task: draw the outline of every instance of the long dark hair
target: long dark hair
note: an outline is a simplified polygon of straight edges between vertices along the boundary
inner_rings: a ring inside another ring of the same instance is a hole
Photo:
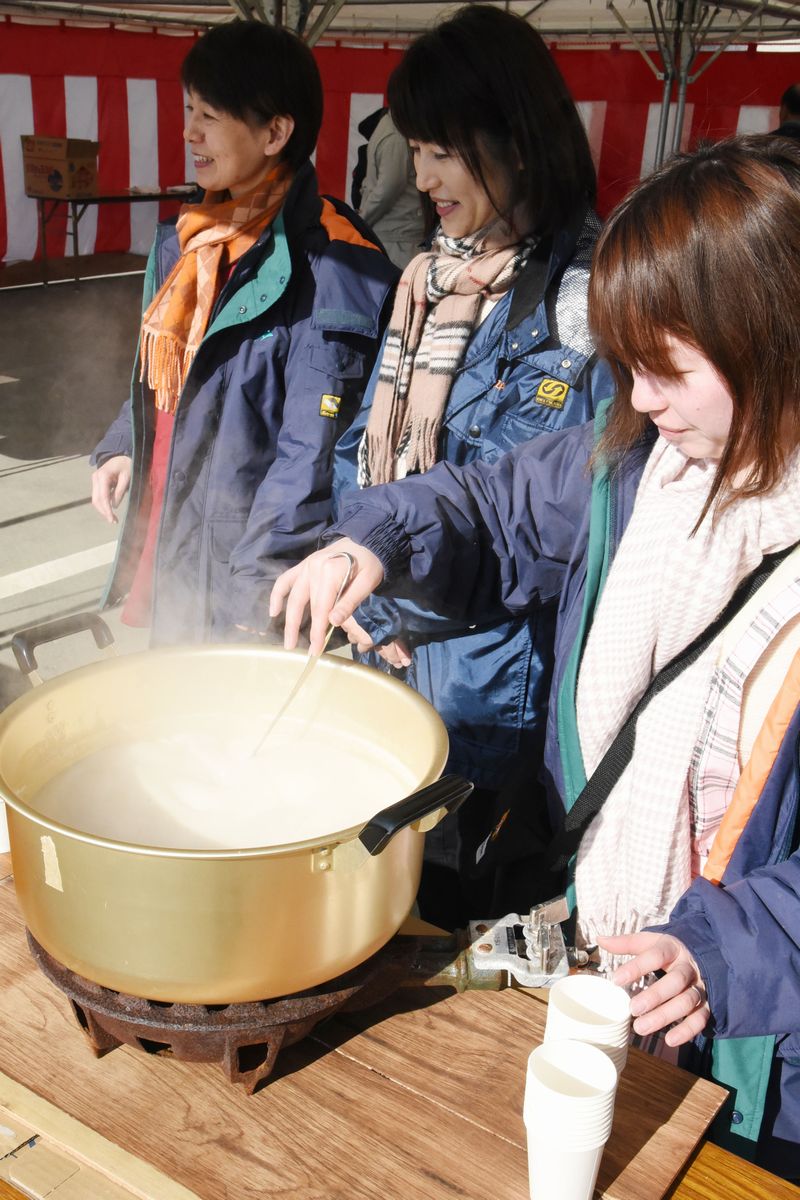
[[[713,364],[734,400],[732,424],[703,516],[717,499],[721,507],[735,496],[763,494],[776,485],[787,457],[800,440],[800,144],[767,135],[743,135],[674,158],[638,186],[613,212],[597,244],[589,290],[589,321],[598,345],[614,372],[619,389],[599,451],[613,461],[640,437],[649,419],[631,407],[632,370],[642,370],[663,378],[677,377],[669,352],[669,336],[691,344]],[[734,479],[744,470],[747,477],[734,488]]]
[[[487,182],[485,164],[508,171],[514,183],[509,208],[523,206],[534,222],[531,232],[544,235],[563,227],[577,207],[595,199],[596,179],[586,134],[575,106],[562,77],[540,36],[526,21],[498,8],[471,4],[412,43],[388,82],[388,98],[393,120],[405,138],[434,144],[457,155],[491,198],[493,190]]]
[[[322,120],[323,100],[321,78],[311,50],[291,31],[260,22],[235,20],[212,29],[196,42],[182,64],[181,79],[185,87],[194,91],[215,108],[250,124],[265,125],[276,115],[291,116],[295,121],[294,129],[282,153],[283,160],[296,169],[309,157],[315,146]]]

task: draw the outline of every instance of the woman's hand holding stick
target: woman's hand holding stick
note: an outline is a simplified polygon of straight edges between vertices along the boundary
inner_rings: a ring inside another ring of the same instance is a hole
[[[383,581],[384,570],[380,560],[372,552],[348,539],[341,539],[314,553],[277,578],[270,597],[269,616],[274,619],[285,609],[284,646],[288,649],[295,648],[306,611],[310,610],[311,622],[309,651],[312,655],[321,653],[329,624],[339,628],[350,618],[355,610]],[[336,597],[342,574],[340,558],[342,553],[348,553],[356,561],[350,582],[336,603]]]

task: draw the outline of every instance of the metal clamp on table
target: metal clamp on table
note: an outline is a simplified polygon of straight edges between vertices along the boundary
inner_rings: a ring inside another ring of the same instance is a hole
[[[423,934],[406,940],[403,928],[397,941],[413,940],[413,953],[404,968],[401,986],[449,987],[461,992],[469,990],[496,991],[511,988],[541,989],[549,987],[568,974],[572,967],[588,965],[588,955],[566,945],[562,924],[570,916],[565,897],[561,896],[533,907],[526,917],[511,912],[500,919],[471,921],[467,929],[436,937]]]

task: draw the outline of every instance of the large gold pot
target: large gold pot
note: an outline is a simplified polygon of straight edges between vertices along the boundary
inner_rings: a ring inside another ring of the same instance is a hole
[[[366,959],[394,935],[412,907],[420,878],[424,833],[467,794],[470,785],[437,783],[447,756],[447,734],[435,710],[413,690],[386,675],[335,656],[325,655],[305,683],[302,704],[311,724],[309,753],[313,753],[313,722],[333,722],[340,731],[368,731],[374,742],[412,769],[416,796],[382,813],[381,778],[375,778],[375,820],[359,828],[338,828],[332,813],[330,834],[310,842],[232,850],[162,849],[100,838],[37,814],[35,791],[76,761],[107,746],[145,739],[170,729],[203,729],[222,712],[245,717],[276,712],[302,667],[302,655],[280,649],[233,645],[155,650],[94,663],[53,679],[11,704],[0,717],[0,793],[6,803],[17,896],[28,928],[44,949],[76,973],[110,988],[161,1001],[214,1004],[264,999],[296,992],[332,979]],[[109,780],[109,804],[115,803],[115,780]]]

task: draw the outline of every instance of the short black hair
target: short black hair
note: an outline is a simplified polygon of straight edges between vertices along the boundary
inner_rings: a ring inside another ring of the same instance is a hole
[[[546,236],[564,226],[579,207],[595,201],[596,177],[586,134],[571,95],[541,36],[522,18],[491,6],[468,5],[412,43],[388,82],[388,98],[393,120],[404,137],[433,144],[455,153],[491,196],[481,163],[481,151],[488,152],[491,160],[509,168],[516,182],[510,201],[512,208],[523,202],[535,222],[531,232]]]
[[[793,117],[800,117],[800,83],[795,83],[788,87],[781,98],[780,107],[788,114]]]
[[[292,116],[295,127],[281,157],[295,169],[312,155],[322,120],[323,100],[321,78],[311,50],[291,31],[260,22],[236,20],[215,27],[197,41],[183,62],[181,76],[184,87],[195,92],[215,108],[250,124],[264,125],[277,115]]]

